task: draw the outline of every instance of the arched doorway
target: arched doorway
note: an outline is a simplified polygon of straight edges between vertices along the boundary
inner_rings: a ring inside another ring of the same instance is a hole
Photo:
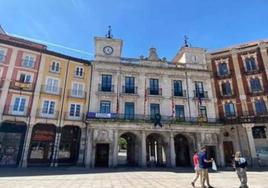
[[[159,134],[153,133],[149,135],[148,135],[146,139],[146,147],[147,153],[146,158],[148,167],[149,166],[166,166],[166,145],[164,142],[163,136]]]
[[[118,165],[125,166],[133,166],[138,165],[138,160],[139,154],[138,149],[137,138],[135,134],[128,132],[123,134],[119,137],[118,146]]]
[[[78,157],[79,153],[79,149],[80,141],[81,130],[79,127],[75,126],[65,126],[62,128],[60,146],[59,148],[58,161],[60,165],[72,165],[76,164]]]
[[[176,156],[176,166],[190,166],[191,163],[190,162],[189,143],[186,137],[180,134],[179,134],[174,137],[175,152]]]
[[[48,124],[38,124],[33,127],[33,129],[29,151],[29,153],[28,162],[29,166],[37,166],[35,165],[42,166],[49,166],[51,162],[53,153],[54,144],[55,140],[56,128],[54,125]]]
[[[26,128],[26,124],[22,122],[3,122],[0,126],[0,167],[13,167],[18,166],[21,158],[23,145],[25,137]]]

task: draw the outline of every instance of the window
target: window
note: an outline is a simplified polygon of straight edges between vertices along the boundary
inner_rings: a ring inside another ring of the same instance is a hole
[[[76,77],[83,77],[84,71],[83,67],[76,67],[75,74]]]
[[[182,81],[180,80],[175,80],[174,82],[173,80],[174,90],[174,94],[172,95],[177,96],[183,96],[182,83]]]
[[[20,97],[16,97],[14,103],[13,108],[13,112],[22,113],[23,113],[25,109],[26,99],[27,98]]]
[[[207,113],[206,108],[205,106],[200,106],[199,109],[200,114],[198,114],[202,117],[207,117]]]
[[[231,85],[229,81],[226,82],[221,84],[222,90],[222,95],[229,96],[232,94]]]
[[[101,101],[100,104],[100,113],[110,113],[111,104],[110,101]]]
[[[195,82],[195,89],[196,89],[195,93],[195,97],[196,97],[200,98],[198,97],[203,98],[205,97],[203,85],[203,82]]]
[[[72,117],[80,117],[81,105],[79,104],[72,104],[70,105],[70,109],[69,116]]]
[[[54,115],[55,107],[55,102],[53,101],[45,100],[43,103],[42,114],[50,115]]]
[[[28,55],[24,57],[23,61],[22,66],[30,68],[33,68],[34,66],[35,61],[34,63],[34,57],[30,56],[29,57]]]
[[[220,63],[219,66],[219,75],[221,76],[228,75],[229,74],[228,67],[226,63]]]
[[[176,118],[180,119],[184,119],[185,115],[184,110],[184,105],[175,105],[175,114]]]
[[[54,72],[59,72],[60,70],[60,66],[59,62],[57,62],[53,61],[51,67],[51,71]]]
[[[253,127],[252,130],[253,138],[256,139],[265,139],[266,137],[266,131],[267,131],[266,127],[262,126],[257,126],[259,127]]]
[[[264,100],[260,99],[261,100],[255,100],[255,107],[256,113],[257,115],[266,114],[267,112],[266,105]]]
[[[156,114],[160,114],[160,108],[159,104],[152,103],[151,105],[150,103],[150,111],[151,119],[154,119]]]
[[[232,103],[226,103],[224,107],[225,107],[225,113],[227,117],[234,117],[236,115],[235,110],[234,104]]]
[[[19,81],[23,83],[30,83],[31,81],[31,75],[28,75],[24,73],[22,73],[21,72]]]
[[[135,93],[135,78],[133,77],[125,77],[125,93]]]
[[[159,80],[157,79],[150,79],[150,95],[159,95]]]
[[[126,102],[125,105],[125,119],[134,119],[135,110],[134,107],[135,107],[133,102]]]
[[[101,91],[110,92],[112,91],[112,75],[102,75],[102,78]]]
[[[0,63],[4,62],[5,56],[5,51],[0,49]]]
[[[246,68],[247,73],[248,72],[252,71],[257,70],[256,62],[254,57],[249,57],[251,58],[246,58],[245,60]]]
[[[58,88],[59,81],[56,79],[49,78],[47,79],[46,90],[48,92],[55,93],[59,93],[59,86]]]
[[[84,93],[84,88],[83,84],[77,83],[73,83],[72,88],[72,93],[71,91],[72,96],[74,96],[83,97]]]
[[[257,92],[262,90],[261,84],[259,79],[257,78],[253,78],[255,79],[251,79],[250,82],[251,91],[253,92]]]

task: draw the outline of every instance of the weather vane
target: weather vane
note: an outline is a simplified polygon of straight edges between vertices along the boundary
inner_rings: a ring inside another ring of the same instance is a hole
[[[190,46],[188,44],[188,39],[190,39],[186,36],[188,35],[184,35],[184,46],[186,47]]]
[[[113,39],[113,35],[111,33],[112,30],[110,24],[108,27],[108,34],[107,32],[106,37],[111,39],[112,37]]]

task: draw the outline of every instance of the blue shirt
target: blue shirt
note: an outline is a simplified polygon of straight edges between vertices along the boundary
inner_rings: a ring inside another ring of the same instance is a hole
[[[199,168],[203,169],[207,169],[208,167],[207,163],[205,162],[206,158],[206,153],[202,151],[198,153],[199,161]]]

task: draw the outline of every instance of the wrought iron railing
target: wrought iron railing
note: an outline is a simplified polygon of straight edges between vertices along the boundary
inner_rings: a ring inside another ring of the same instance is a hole
[[[98,91],[101,92],[114,92],[114,85],[110,85],[106,86],[107,85],[98,84]]]
[[[128,87],[122,86],[122,93],[125,94],[137,94],[138,88],[139,87]]]
[[[202,92],[195,90],[193,90],[194,99],[195,98],[203,98],[208,99],[208,91],[204,91]]]

